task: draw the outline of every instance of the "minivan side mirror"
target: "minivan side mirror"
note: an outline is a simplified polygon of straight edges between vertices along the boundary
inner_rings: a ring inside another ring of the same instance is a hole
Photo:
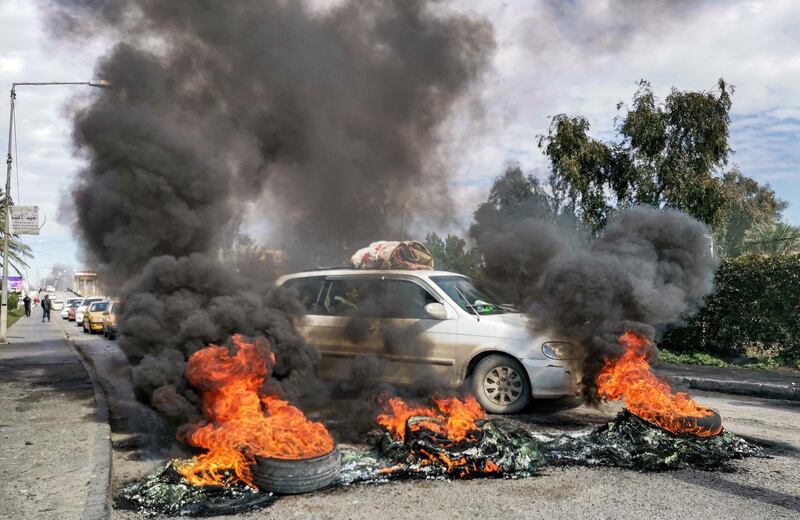
[[[443,320],[447,319],[447,311],[443,304],[437,302],[435,303],[430,303],[425,306],[424,309],[426,313],[430,318],[439,320]]]

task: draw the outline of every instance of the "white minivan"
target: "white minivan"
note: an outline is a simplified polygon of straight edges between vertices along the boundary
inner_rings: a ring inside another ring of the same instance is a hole
[[[527,317],[509,306],[500,303],[468,277],[451,272],[428,270],[374,270],[332,269],[289,274],[278,279],[276,285],[294,294],[304,307],[305,314],[293,317],[295,325],[308,342],[317,347],[321,353],[320,373],[324,377],[343,379],[358,377],[358,360],[369,356],[382,361],[381,379],[391,383],[430,383],[432,387],[445,385],[454,386],[466,382],[482,406],[490,413],[516,413],[525,408],[533,399],[572,396],[579,394],[583,353],[579,347],[556,336],[531,333]]]
[[[76,310],[76,325],[83,328],[83,321],[84,315],[87,311],[89,307],[92,303],[98,302],[106,299],[102,297],[88,297],[83,299],[79,305]]]

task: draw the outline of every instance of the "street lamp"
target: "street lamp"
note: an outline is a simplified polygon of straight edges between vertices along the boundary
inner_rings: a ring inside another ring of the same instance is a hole
[[[0,344],[7,344],[8,291],[8,273],[9,263],[8,258],[10,235],[10,215],[12,160],[12,139],[15,110],[16,86],[88,86],[102,88],[107,88],[112,85],[104,80],[92,80],[84,82],[20,82],[12,83],[10,94],[10,117],[7,162],[7,174],[5,195],[6,199],[5,208],[5,239],[3,245],[3,260],[2,297],[0,301]]]

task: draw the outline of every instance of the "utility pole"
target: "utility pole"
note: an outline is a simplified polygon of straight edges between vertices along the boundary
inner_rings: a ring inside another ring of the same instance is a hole
[[[7,335],[8,303],[8,293],[9,245],[11,234],[10,226],[11,188],[12,162],[12,142],[15,112],[16,86],[67,86],[82,85],[103,88],[109,88],[111,83],[101,80],[82,82],[20,82],[12,83],[10,94],[9,132],[7,158],[7,174],[5,192],[5,212],[3,254],[2,295],[0,299],[0,344],[8,344]]]
[[[5,209],[4,236],[3,247],[2,296],[0,302],[0,343],[7,344],[8,284],[8,268],[9,264],[8,260],[10,236],[11,177],[12,171],[12,143],[15,103],[16,94],[15,89],[16,85],[12,85],[10,96],[9,134],[7,156],[7,175],[5,191]]]

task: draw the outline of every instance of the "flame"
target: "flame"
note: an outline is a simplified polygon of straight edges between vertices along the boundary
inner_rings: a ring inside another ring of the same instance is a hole
[[[379,424],[384,427],[393,439],[404,442],[409,431],[413,432],[424,428],[440,436],[444,449],[453,443],[474,442],[478,440],[473,434],[480,429],[476,422],[486,418],[485,413],[475,398],[469,396],[463,400],[453,397],[433,398],[435,406],[413,406],[396,397],[383,402],[384,413],[378,415],[376,419]],[[443,450],[432,453],[424,449],[418,449],[417,454],[423,458],[419,461],[423,466],[437,463],[446,466],[449,473],[454,473],[462,476],[469,473],[499,473],[502,469],[490,459],[480,467],[465,456],[455,459],[450,458]],[[390,474],[399,467],[383,468],[382,473]],[[417,419],[410,422],[411,417]]]
[[[233,335],[235,354],[231,355],[227,348],[210,345],[198,351],[190,357],[186,370],[186,379],[202,393],[205,421],[191,426],[191,432],[182,435],[182,440],[208,452],[187,461],[174,464],[181,475],[194,485],[226,485],[232,478],[254,487],[250,467],[255,461],[256,456],[284,459],[297,459],[310,458],[330,453],[334,448],[334,442],[330,434],[322,424],[309,421],[299,409],[274,396],[258,394],[268,376],[270,367],[275,361],[275,356],[269,349],[269,343],[264,339],[249,343],[239,335]]]
[[[407,422],[410,417],[430,417],[431,421],[423,421],[410,426],[412,431],[425,427],[433,432],[445,435],[449,440],[457,442],[466,439],[468,434],[479,428],[474,421],[486,418],[484,411],[474,397],[468,396],[464,401],[455,397],[439,398],[433,398],[436,407],[412,406],[397,397],[389,399],[384,405],[386,412],[377,416],[376,421],[391,434],[394,439],[405,441]]]
[[[709,408],[698,404],[683,392],[673,393],[669,385],[654,374],[646,358],[647,351],[651,344],[648,339],[629,330],[619,338],[619,342],[626,347],[625,353],[618,359],[607,359],[597,378],[598,393],[601,397],[613,400],[623,399],[630,412],[675,434],[686,433],[703,437],[716,435],[721,431],[721,427],[711,429],[689,424],[684,417],[700,418],[715,414]]]

